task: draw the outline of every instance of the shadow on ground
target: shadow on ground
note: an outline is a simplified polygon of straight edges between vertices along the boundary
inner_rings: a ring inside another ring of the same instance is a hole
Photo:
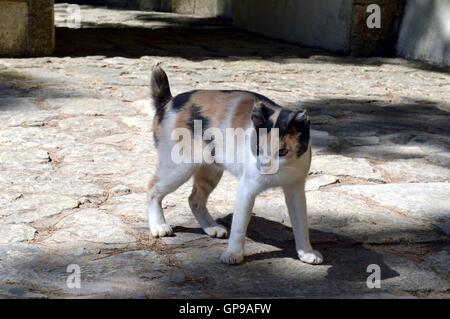
[[[27,72],[23,72],[19,69],[10,69],[0,69],[0,98],[12,98],[29,97],[37,99],[55,98],[59,98],[82,97],[84,94],[75,89],[69,90],[67,88],[68,84],[64,81],[61,81],[60,77],[51,78],[47,75],[39,74],[36,72],[32,75]],[[2,105],[0,100],[0,111],[2,111]],[[71,81],[70,77],[64,80]]]
[[[422,252],[419,245],[413,245],[405,254],[397,245],[391,253],[387,244],[385,251],[376,246],[359,243],[348,237],[315,229],[311,229],[311,238],[315,248],[322,252],[325,258],[324,265],[313,266],[302,263],[297,259],[291,228],[259,216],[253,216],[248,229],[248,238],[258,244],[270,245],[270,251],[257,252],[247,256],[244,264],[234,267],[221,264],[218,257],[225,248],[226,240],[212,239],[205,235],[200,228],[175,227],[176,235],[187,233],[199,234],[192,242],[170,247],[162,245],[160,249],[154,250],[144,247],[107,249],[103,245],[96,254],[81,254],[74,251],[62,251],[39,247],[18,248],[22,253],[19,258],[5,258],[13,271],[7,275],[11,280],[0,289],[0,296],[3,288],[10,295],[24,294],[32,287],[31,291],[49,296],[70,297],[77,296],[86,297],[131,298],[190,298],[273,297],[303,297],[308,298],[358,296],[385,293],[401,295],[404,291],[428,289],[420,286],[419,274],[410,261],[415,258],[418,264],[430,253],[439,248],[435,243]],[[77,264],[81,267],[82,281],[81,289],[73,290],[65,288],[68,264]],[[381,271],[382,289],[371,290],[365,285],[369,274],[366,267],[370,264],[377,264]],[[232,214],[219,221],[230,227]],[[14,278],[21,278],[17,283]]]
[[[185,254],[179,257],[187,258],[183,264],[188,274],[201,278],[202,284],[197,283],[198,291],[207,291],[213,297],[229,297],[233,295],[259,297],[301,297],[312,298],[358,296],[382,293],[399,294],[406,290],[419,291],[427,288],[420,283],[420,275],[410,261],[420,266],[429,254],[447,248],[449,243],[444,240],[441,244],[434,243],[394,245],[371,245],[355,242],[352,238],[311,228],[311,238],[314,248],[322,252],[325,260],[324,265],[312,266],[300,262],[297,257],[291,228],[259,216],[252,216],[246,236],[252,241],[247,243],[247,247],[255,247],[254,243],[261,247],[271,246],[270,251],[264,250],[248,254],[243,264],[233,267],[220,264],[218,258],[225,248],[224,245],[214,245],[210,242],[222,242],[218,239],[208,239],[204,241],[189,242],[179,248],[181,252],[189,247],[189,258]],[[379,265],[383,289],[371,290],[365,285],[370,274],[366,268],[371,264]],[[200,228],[188,228],[179,226],[173,230],[180,235],[185,233],[204,234]],[[230,214],[218,221],[230,228],[232,215]]]
[[[325,99],[298,103],[310,112],[314,129],[328,132],[331,137],[316,141],[316,146],[327,145],[327,152],[349,156],[369,158],[375,160],[385,160],[418,158],[425,157],[435,164],[447,167],[448,163],[433,159],[433,153],[448,153],[450,149],[450,126],[450,105],[444,105],[429,101],[412,101],[398,104],[366,99]],[[331,140],[334,136],[335,140]]]
[[[324,256],[325,261],[323,265],[330,266],[327,271],[326,279],[342,281],[350,281],[361,282],[367,280],[367,274],[366,269],[369,263],[379,265],[382,273],[382,279],[387,279],[399,276],[399,273],[389,267],[383,260],[383,256],[375,251],[365,248],[361,243],[355,242],[352,238],[336,234],[315,229],[310,229],[311,240],[315,249],[319,250]],[[279,250],[256,253],[246,256],[245,263],[261,260],[267,261],[272,259],[283,258],[289,258],[298,261],[293,235],[292,229],[280,223],[258,216],[253,215],[248,228],[247,237],[255,242],[275,247]],[[202,228],[189,228],[177,226],[174,230],[176,232],[187,232],[203,234]],[[218,221],[229,229],[231,226],[232,214],[230,214]]]
[[[195,61],[223,58],[250,59],[275,57],[279,58],[288,57],[306,58],[321,51],[303,48],[266,38],[230,28],[169,28],[159,29],[137,28],[84,28],[80,29],[58,28],[56,32],[56,56],[65,56],[80,57],[96,55],[104,55],[110,57],[118,56],[132,58],[139,58],[143,56],[156,56],[179,57]]]
[[[96,55],[115,57],[139,58],[143,56],[155,56],[180,57],[195,61],[200,61],[210,59],[234,59],[241,60],[264,59],[282,63],[287,59],[300,58],[305,59],[313,57],[310,63],[328,63],[348,65],[364,65],[379,66],[392,63],[397,64],[406,62],[396,59],[387,59],[379,57],[361,58],[344,56],[340,54],[317,48],[306,47],[280,40],[276,40],[260,35],[238,29],[232,26],[230,21],[213,18],[202,18],[190,16],[143,11],[132,18],[149,26],[134,26],[118,23],[83,22],[81,29],[56,28],[56,47],[55,56],[61,56],[82,57]],[[450,69],[430,65],[416,61],[408,63],[408,66],[422,70],[448,73]],[[107,10],[120,10],[114,7]]]

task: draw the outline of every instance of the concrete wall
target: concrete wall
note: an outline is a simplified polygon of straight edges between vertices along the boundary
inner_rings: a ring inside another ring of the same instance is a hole
[[[0,0],[0,55],[17,56],[23,55],[32,56],[47,55],[52,53],[55,45],[54,40],[54,5],[53,0]]]
[[[2,1],[0,4],[0,52],[3,54],[17,54],[25,50],[27,37],[27,25],[28,7],[26,2],[16,2]],[[17,23],[21,21],[23,23]]]
[[[273,37],[310,46],[323,48],[336,51],[349,52],[350,46],[349,40],[351,28],[352,0],[279,0],[275,1],[271,0],[239,0],[234,2],[234,13],[233,18],[236,26],[252,31]]]
[[[408,58],[421,60],[443,66],[450,66],[450,0],[408,0],[405,8],[405,12],[402,23],[397,48],[398,55]]]

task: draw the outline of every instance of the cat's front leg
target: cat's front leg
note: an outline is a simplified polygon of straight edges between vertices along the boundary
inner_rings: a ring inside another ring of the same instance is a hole
[[[227,250],[221,255],[220,260],[226,264],[239,264],[243,262],[244,256],[244,246],[247,228],[250,220],[252,210],[257,193],[257,189],[253,187],[247,182],[245,180],[241,180],[238,187],[233,215],[230,235]]]
[[[296,185],[292,185],[283,188],[285,196],[287,207],[294,233],[297,252],[300,260],[309,264],[319,264],[323,262],[323,258],[320,253],[312,248],[309,237],[309,230],[307,216],[307,208],[305,192],[305,180],[303,180]]]

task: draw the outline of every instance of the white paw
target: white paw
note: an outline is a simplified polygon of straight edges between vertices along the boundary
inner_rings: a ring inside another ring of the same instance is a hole
[[[214,225],[216,226],[207,227],[204,229],[205,233],[212,237],[222,238],[226,238],[228,236],[228,232],[226,228],[224,226],[218,225]]]
[[[320,264],[323,262],[323,258],[321,254],[317,251],[314,250],[310,252],[304,252],[303,250],[299,250],[298,253],[299,259],[304,262],[310,264]]]
[[[158,225],[150,226],[151,233],[153,237],[157,238],[160,237],[164,237],[171,236],[173,235],[173,231],[170,225],[166,224],[160,224],[162,225]]]
[[[222,254],[220,258],[221,262],[225,263],[226,264],[233,265],[242,263],[244,258],[243,253],[238,253],[232,252],[227,250]]]

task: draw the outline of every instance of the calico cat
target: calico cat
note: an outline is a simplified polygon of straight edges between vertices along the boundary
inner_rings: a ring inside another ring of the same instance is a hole
[[[152,125],[155,143],[158,152],[159,166],[149,184],[148,195],[148,214],[150,230],[154,238],[173,235],[172,227],[165,220],[161,204],[164,197],[175,190],[193,176],[193,189],[189,199],[189,204],[193,214],[203,229],[209,236],[221,238],[228,237],[227,229],[215,221],[209,213],[206,204],[209,196],[221,179],[224,169],[238,178],[238,184],[228,248],[220,257],[221,261],[227,264],[240,264],[244,258],[244,243],[247,229],[256,195],[269,188],[280,186],[283,190],[295,237],[296,248],[301,261],[311,264],[320,264],[323,259],[320,253],[312,249],[309,238],[305,192],[305,182],[311,163],[310,128],[310,120],[305,110],[284,108],[266,97],[253,92],[233,90],[224,91],[216,90],[196,90],[172,96],[167,75],[158,64],[152,71],[151,82],[151,96],[156,110]],[[221,144],[213,135],[210,139],[213,146],[208,154],[210,160],[174,162],[174,147],[180,140],[173,137],[176,130],[192,133],[188,138],[189,145],[199,143],[205,146],[205,141],[197,136],[207,132],[208,128],[213,128],[220,133],[230,129],[249,130],[250,143],[238,143],[232,150],[229,143],[223,143],[223,154],[215,148]],[[254,160],[241,162],[227,160],[230,152],[245,152]],[[277,163],[276,170],[270,171],[272,167],[271,163]],[[201,124],[202,128],[198,131],[197,124]]]

